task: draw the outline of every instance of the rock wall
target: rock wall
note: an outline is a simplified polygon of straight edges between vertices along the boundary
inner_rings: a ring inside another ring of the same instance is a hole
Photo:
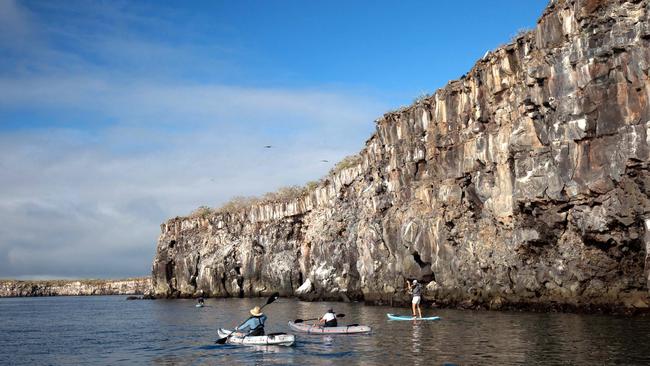
[[[149,277],[118,280],[64,280],[42,281],[32,281],[0,280],[0,297],[24,297],[47,296],[75,296],[98,295],[135,295],[150,294],[152,281]]]
[[[195,296],[200,290],[211,296],[254,296],[276,291],[316,299],[352,299],[380,302],[406,301],[405,279],[417,278],[427,283],[425,299],[442,304],[499,308],[503,306],[647,307],[650,266],[650,176],[648,172],[650,133],[650,18],[650,1],[552,0],[534,30],[487,54],[465,75],[412,106],[384,115],[360,154],[358,164],[332,174],[321,185],[295,200],[254,205],[244,210],[209,214],[202,217],[176,217],[163,224],[152,272],[154,292],[160,296]]]

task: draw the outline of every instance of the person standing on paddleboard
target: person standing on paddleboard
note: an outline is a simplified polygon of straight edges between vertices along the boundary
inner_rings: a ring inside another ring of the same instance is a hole
[[[251,317],[250,317],[241,325],[234,330],[243,333],[247,336],[261,336],[265,334],[264,329],[264,324],[268,317],[262,313],[259,306],[255,306],[254,308],[250,310]]]
[[[419,313],[419,317],[422,318],[420,306],[422,287],[421,283],[420,285],[415,278],[412,282],[412,286],[407,280],[408,289],[412,296],[412,309],[413,317],[417,317]],[[417,315],[416,312],[416,307],[417,309]]]
[[[336,327],[337,325],[337,318],[336,313],[332,310],[334,309],[330,308],[319,321],[320,324],[323,324],[324,327]]]

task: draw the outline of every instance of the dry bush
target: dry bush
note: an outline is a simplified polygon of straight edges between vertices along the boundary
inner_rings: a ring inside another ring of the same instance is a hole
[[[213,213],[213,211],[210,207],[206,206],[201,206],[198,208],[190,214],[190,217],[195,218],[201,217],[202,218],[206,218]]]
[[[266,193],[262,198],[262,202],[284,202],[299,198],[304,195],[308,191],[303,187],[297,186],[292,186],[282,187],[277,190],[278,191]]]
[[[525,28],[522,28],[518,29],[514,36],[511,39],[511,43],[515,43],[518,38],[524,37],[529,33],[533,31],[533,29]]]
[[[424,101],[432,96],[432,94],[426,93],[424,92],[419,95],[413,100],[413,104],[418,104]]]
[[[311,181],[307,183],[302,187],[297,185],[282,187],[273,192],[269,192],[260,197],[248,196],[250,197],[238,196],[234,197],[224,204],[219,208],[215,210],[211,210],[210,213],[237,213],[249,208],[256,204],[260,204],[286,202],[302,197],[312,192],[320,185],[327,183],[322,179],[318,181]],[[192,217],[204,217],[204,211],[207,207],[203,206],[192,213]],[[350,159],[346,160],[342,161],[337,166],[343,163],[343,167],[347,164],[354,165]]]
[[[315,191],[318,186],[320,185],[321,181],[310,181],[306,183],[304,188],[308,193],[311,192]]]
[[[260,201],[260,199],[256,197],[248,196],[250,197],[240,196],[236,196],[231,199],[227,202],[222,205],[216,212],[223,213],[234,213],[242,211],[245,209],[250,207]]]
[[[330,175],[333,175],[345,169],[350,168],[359,164],[362,160],[360,155],[351,155],[346,157],[335,165],[335,167],[330,171]]]

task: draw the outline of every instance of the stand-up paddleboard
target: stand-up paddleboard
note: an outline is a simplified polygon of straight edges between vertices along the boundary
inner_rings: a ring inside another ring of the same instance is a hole
[[[402,315],[392,314],[388,313],[387,316],[390,320],[406,321],[413,320],[420,320],[425,321],[440,320],[440,317],[436,316],[426,317],[417,317]]]

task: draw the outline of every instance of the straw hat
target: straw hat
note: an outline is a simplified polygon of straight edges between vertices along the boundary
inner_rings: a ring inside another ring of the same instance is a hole
[[[264,314],[259,310],[261,310],[259,306],[255,306],[254,308],[250,310],[251,315],[256,316],[260,316]]]

